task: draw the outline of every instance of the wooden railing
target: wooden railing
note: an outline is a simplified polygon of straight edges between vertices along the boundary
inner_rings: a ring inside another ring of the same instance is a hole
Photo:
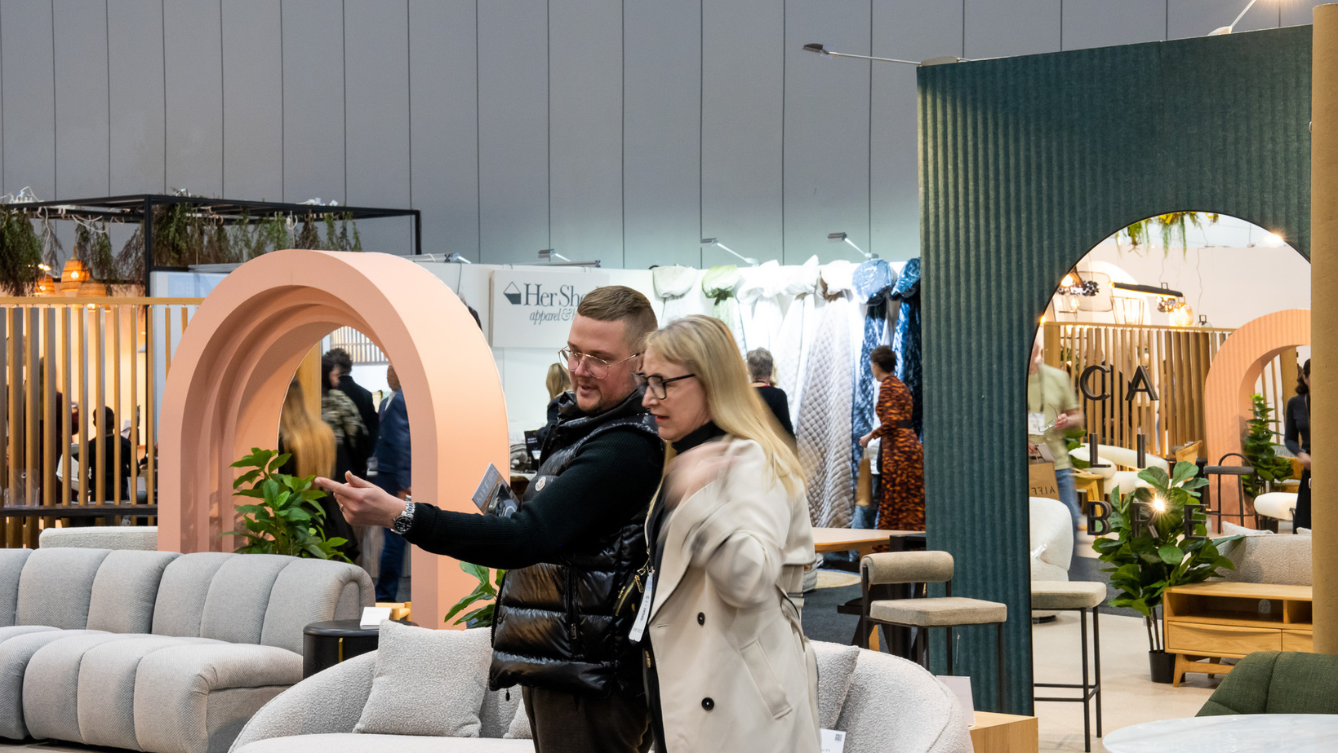
[[[155,511],[157,459],[155,444],[158,405],[173,350],[201,298],[74,298],[38,297],[34,298],[0,298],[0,327],[5,343],[0,352],[0,384],[4,397],[0,426],[5,445],[5,462],[1,465],[0,537],[6,547],[35,547],[40,529],[81,518],[102,525],[104,505],[147,505],[140,510],[124,507],[109,511],[148,520]]]

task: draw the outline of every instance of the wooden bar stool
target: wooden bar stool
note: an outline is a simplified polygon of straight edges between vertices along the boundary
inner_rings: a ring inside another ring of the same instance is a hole
[[[1080,612],[1082,667],[1082,684],[1034,683],[1034,688],[1064,688],[1081,690],[1080,697],[1034,697],[1035,702],[1077,702],[1083,704],[1085,750],[1091,752],[1091,702],[1095,698],[1096,716],[1096,737],[1102,738],[1101,675],[1098,608],[1106,599],[1106,587],[1102,582],[1034,581],[1030,584],[1032,609],[1050,611],[1076,611]],[[1095,682],[1089,682],[1089,669],[1086,618],[1088,609],[1092,611]]]
[[[928,636],[930,628],[942,627],[947,630],[946,658],[948,675],[953,671],[952,629],[959,626],[995,624],[997,632],[997,655],[999,712],[1005,708],[1006,691],[1003,626],[1007,618],[1007,604],[952,596],[951,581],[954,569],[954,561],[950,553],[938,551],[877,553],[865,556],[861,562],[861,572],[863,611],[860,624],[860,634],[865,637],[875,625],[917,628],[918,662],[927,668],[929,647]],[[944,583],[946,597],[874,600],[870,598],[870,587],[911,583]]]

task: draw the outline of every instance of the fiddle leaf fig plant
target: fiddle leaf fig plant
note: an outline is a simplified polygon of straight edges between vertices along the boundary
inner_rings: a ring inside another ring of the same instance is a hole
[[[495,576],[495,585],[492,579],[492,571],[488,568],[461,561],[460,566],[463,571],[478,579],[479,583],[475,590],[455,604],[445,616],[443,621],[448,621],[463,610],[481,600],[494,601],[499,593],[506,570],[498,569]],[[464,615],[453,623],[457,625],[464,624],[474,627],[492,627],[495,611],[495,603],[490,603]]]
[[[237,506],[243,529],[222,534],[244,537],[245,542],[234,551],[238,553],[259,553],[351,561],[337,549],[348,541],[341,537],[327,538],[319,526],[326,513],[317,501],[327,494],[313,486],[314,476],[300,478],[280,473],[279,469],[290,459],[291,454],[280,454],[276,451],[253,448],[251,454],[232,464],[232,468],[251,468],[234,481],[235,496],[257,499],[257,503]]]
[[[1098,538],[1093,545],[1118,594],[1109,604],[1134,609],[1144,616],[1151,651],[1164,651],[1164,632],[1161,628],[1159,607],[1168,588],[1202,582],[1221,575],[1220,568],[1235,569],[1231,560],[1220,553],[1218,546],[1241,537],[1208,539],[1206,521],[1194,514],[1203,509],[1196,503],[1200,495],[1197,490],[1208,484],[1207,480],[1197,476],[1197,467],[1191,463],[1176,463],[1173,477],[1158,467],[1145,468],[1138,476],[1150,486],[1123,495],[1118,487],[1109,494],[1111,536]]]

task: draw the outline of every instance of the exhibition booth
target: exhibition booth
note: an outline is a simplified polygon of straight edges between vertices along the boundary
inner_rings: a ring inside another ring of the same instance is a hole
[[[180,193],[45,201],[22,191],[0,204],[0,362],[0,490],[0,747],[41,742],[171,753],[305,751],[538,750],[577,732],[554,733],[552,693],[579,698],[591,727],[613,735],[631,701],[639,749],[706,749],[713,742],[828,753],[975,753],[1217,751],[1234,742],[1280,752],[1338,747],[1337,555],[1312,541],[1338,525],[1319,466],[1337,461],[1332,347],[1338,306],[1322,293],[1338,273],[1338,6],[1319,7],[1313,25],[993,59],[939,58],[915,65],[921,251],[886,261],[836,232],[821,255],[754,260],[705,237],[700,246],[738,263],[686,265],[682,254],[633,269],[543,250],[535,263],[490,263],[447,252],[420,210],[233,200]],[[665,340],[668,324],[726,333],[720,363],[677,375],[639,372],[645,352],[581,351],[577,308],[613,285],[632,290],[612,319],[627,333],[644,298]],[[572,522],[529,513],[566,494],[565,516],[608,508],[583,489],[608,435],[620,437],[611,476],[655,489],[630,519],[599,523],[598,540],[566,541]],[[616,406],[582,403],[580,390],[626,363],[635,391]],[[705,414],[689,431],[673,435],[674,383],[695,380]],[[413,222],[413,254],[377,253],[378,224]],[[760,430],[763,463],[735,445],[713,460],[707,428],[722,436]],[[738,377],[741,423],[707,395],[716,370]],[[628,450],[634,436],[656,452],[648,465]],[[763,469],[740,490],[736,467]],[[543,550],[529,561],[505,548]],[[811,43],[803,51],[851,57]]]

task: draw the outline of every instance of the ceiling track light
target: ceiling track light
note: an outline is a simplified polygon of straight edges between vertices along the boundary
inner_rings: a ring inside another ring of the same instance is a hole
[[[1247,12],[1248,12],[1258,0],[1251,0],[1230,25],[1218,28],[1209,33],[1208,36],[1227,35],[1233,33],[1235,25],[1239,23]]]
[[[736,252],[719,242],[717,238],[703,238],[700,245],[707,246],[716,246],[720,248],[748,264],[751,266],[756,266],[760,263],[757,259],[744,256]]]
[[[865,251],[859,247],[849,239],[848,234],[844,232],[838,232],[834,233],[829,233],[827,237],[830,242],[843,242],[853,248],[867,260],[875,259],[879,258],[877,254],[873,254]]]
[[[601,268],[601,261],[597,260],[593,261],[573,261],[551,249],[541,249],[538,253],[539,259],[548,262],[547,266],[562,267],[576,267]],[[563,261],[558,262],[553,262],[554,257]]]
[[[895,63],[916,66],[925,66],[959,62],[965,62],[966,59],[953,56],[941,56],[921,61],[915,61],[836,52],[828,49],[822,43],[811,43],[803,45],[802,50],[826,56],[850,58],[864,60]]]

